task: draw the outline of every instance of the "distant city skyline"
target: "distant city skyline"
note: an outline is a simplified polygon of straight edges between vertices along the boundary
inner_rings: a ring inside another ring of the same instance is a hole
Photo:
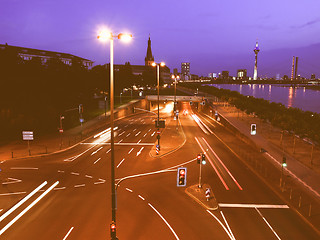
[[[100,26],[106,26],[115,33],[125,31],[133,34],[133,41],[128,45],[115,40],[115,64],[123,64],[128,61],[134,65],[143,64],[146,52],[149,33],[152,41],[152,52],[156,62],[164,61],[171,71],[175,68],[180,68],[182,62],[190,62],[190,73],[205,76],[209,73],[216,72],[229,71],[231,76],[236,76],[238,69],[247,69],[248,76],[253,77],[254,64],[255,58],[253,50],[258,38],[260,50],[258,64],[258,77],[274,77],[278,74],[290,76],[292,56],[299,57],[298,74],[304,77],[309,77],[313,74],[320,78],[320,37],[318,33],[320,29],[320,20],[318,13],[320,2],[315,0],[297,1],[289,1],[263,0],[258,2],[250,0],[240,2],[233,0],[229,1],[205,0],[198,2],[187,0],[182,4],[178,1],[163,0],[160,4],[144,0],[136,1],[124,0],[120,2],[110,2],[97,0],[89,4],[83,0],[74,1],[50,0],[45,1],[35,0],[3,0],[0,12],[0,44],[8,43],[10,45],[69,53],[94,61],[95,65],[109,63],[109,43],[103,44],[97,41],[96,36]]]

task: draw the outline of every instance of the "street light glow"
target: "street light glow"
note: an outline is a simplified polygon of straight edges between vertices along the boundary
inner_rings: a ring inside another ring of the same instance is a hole
[[[161,67],[164,67],[165,65],[164,61],[163,63],[162,61],[160,64]]]
[[[128,43],[126,42],[130,42],[132,38],[132,34],[122,33],[121,32],[118,36],[118,39],[123,40],[121,41]]]
[[[106,42],[110,40],[112,37],[112,33],[105,30],[101,30],[98,34],[97,38],[102,42]]]
[[[154,62],[151,64],[154,68],[156,65],[156,63]]]

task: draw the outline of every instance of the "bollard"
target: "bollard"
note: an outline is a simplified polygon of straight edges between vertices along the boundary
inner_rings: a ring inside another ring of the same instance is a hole
[[[208,202],[210,198],[210,189],[208,188],[206,188],[206,193],[205,191],[206,199]]]

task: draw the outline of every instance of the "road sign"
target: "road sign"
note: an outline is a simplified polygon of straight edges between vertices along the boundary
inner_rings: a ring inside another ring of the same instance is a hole
[[[256,124],[251,124],[251,135],[256,135]]]
[[[33,131],[24,131],[22,132],[23,138],[23,140],[34,140],[33,135]]]
[[[207,201],[209,201],[210,197],[210,189],[208,188],[206,188],[206,192],[205,193]]]
[[[59,132],[62,133],[63,133],[64,130],[63,129],[59,129]]]

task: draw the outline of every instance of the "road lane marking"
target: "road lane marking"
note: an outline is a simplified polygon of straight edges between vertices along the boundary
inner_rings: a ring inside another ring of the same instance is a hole
[[[102,184],[106,182],[106,180],[99,178],[99,180],[98,178],[99,182],[95,182],[94,184]]]
[[[142,139],[141,139],[136,143],[139,144],[140,143]]]
[[[225,169],[229,175],[233,180],[240,190],[243,190],[239,183],[237,181],[228,169],[224,164],[222,161],[214,151],[206,140],[202,137],[202,138],[207,145],[210,149],[211,151],[221,164]]]
[[[131,133],[129,133],[125,136],[127,137],[131,135]]]
[[[67,188],[65,187],[61,187],[57,188],[52,189],[54,190],[63,190]]]
[[[60,170],[58,170],[58,173],[64,173],[64,171]]]
[[[0,194],[0,196],[4,196],[17,195],[24,194],[27,192],[14,192],[10,193],[4,193]]]
[[[142,132],[140,131],[136,134],[134,135],[137,136]]]
[[[235,240],[235,238],[230,234],[228,230],[224,225],[213,213],[208,210],[206,210],[209,214],[215,218],[215,219],[222,227],[228,235],[231,240]]]
[[[156,209],[149,203],[148,204],[160,217],[165,223],[169,228],[174,235],[177,240],[179,240],[179,239],[177,235],[173,229],[163,216],[159,213],[161,212],[156,211],[158,210]]]
[[[12,184],[22,182],[22,180],[8,177],[8,180],[12,180],[10,181],[1,183],[4,185]]]
[[[137,130],[136,127],[133,131],[133,132]]]
[[[90,175],[85,175],[85,177],[93,179],[91,178],[94,178]]]
[[[147,131],[150,132],[152,130],[150,129]]]
[[[103,148],[104,147],[101,147],[95,151],[91,153],[91,156],[95,154]]]
[[[12,167],[9,169],[14,170],[37,170],[40,168],[30,167]]]
[[[142,136],[145,137],[146,137],[147,133],[146,133]]]
[[[132,149],[127,153],[130,154],[134,149],[135,148],[130,148]]]
[[[207,154],[207,158],[209,162],[215,171],[219,178],[223,184],[226,190],[229,190],[229,188],[218,171],[208,155]],[[195,137],[196,140],[201,149],[204,153],[206,152],[203,148],[198,139]]]
[[[80,184],[73,186],[76,188],[80,187],[84,187],[86,185],[84,184]]]
[[[117,142],[120,143],[124,140],[122,138],[120,141]]]
[[[63,239],[64,240],[66,240],[70,234],[71,232],[74,228],[75,227],[71,227],[70,229]]]
[[[4,227],[0,230],[0,235],[1,235],[11,226],[20,218],[36,204],[46,195],[59,184],[59,181],[57,181],[52,185],[43,193],[27,207],[19,214]]]
[[[155,132],[155,131],[150,135],[153,136],[154,136]]]
[[[277,238],[278,240],[282,240],[281,239],[269,223],[257,208],[255,208],[256,210],[268,226]]]
[[[258,209],[258,208],[275,209],[287,209],[290,208],[286,205],[279,205],[261,204],[235,204],[223,203],[219,203],[219,207],[230,208],[253,208]]]
[[[126,132],[124,131],[117,136],[120,136]]]
[[[146,200],[140,195],[138,195],[139,198],[143,200]]]
[[[102,159],[100,158],[99,158],[93,163],[95,164]]]
[[[73,175],[79,176],[80,174],[76,172],[71,172],[72,176]]]
[[[234,240],[235,238],[228,223],[222,211],[220,211],[220,215],[221,214],[228,229],[230,234],[233,238]]]
[[[0,217],[0,222],[4,219],[15,210],[30,198],[35,194],[42,188],[47,184],[47,181],[44,182],[31,192],[25,197],[21,200],[15,205],[11,208],[5,213]]]
[[[112,150],[110,149],[105,153],[107,154]]]
[[[134,191],[128,188],[126,188],[127,191],[132,192]]]
[[[136,156],[140,155],[142,151],[144,148],[145,147],[140,147],[142,148],[138,151]]]
[[[119,164],[118,164],[116,168],[118,168],[122,163],[125,159],[124,157]]]

